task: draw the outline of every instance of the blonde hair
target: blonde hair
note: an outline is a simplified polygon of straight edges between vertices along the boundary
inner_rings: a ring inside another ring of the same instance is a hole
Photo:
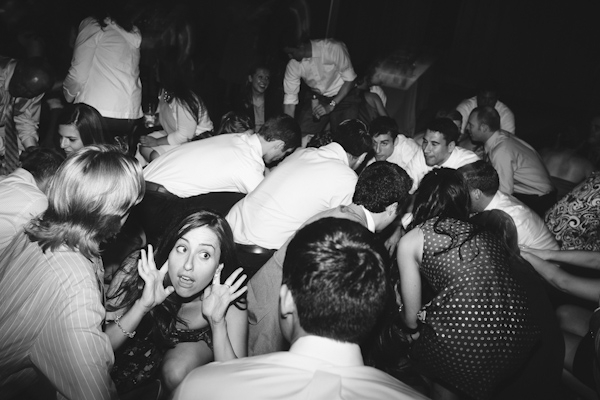
[[[96,257],[100,255],[99,244],[113,236],[120,230],[123,219],[132,207],[142,200],[145,188],[141,167],[135,159],[122,153],[118,147],[111,145],[92,145],[83,148],[66,159],[51,181],[48,188],[48,209],[40,216],[31,221],[25,229],[31,240],[39,243],[43,250],[54,250],[60,246],[65,245],[89,258]]]

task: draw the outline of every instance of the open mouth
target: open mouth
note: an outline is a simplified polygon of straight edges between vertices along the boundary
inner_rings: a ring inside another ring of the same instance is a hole
[[[195,281],[191,278],[187,276],[183,275],[180,275],[178,279],[179,283],[179,286],[185,288],[191,288],[193,285]]]

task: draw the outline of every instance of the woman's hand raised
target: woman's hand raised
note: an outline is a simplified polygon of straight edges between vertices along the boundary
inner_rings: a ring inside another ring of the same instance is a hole
[[[138,262],[138,270],[139,276],[143,279],[145,283],[141,298],[138,301],[143,308],[146,313],[163,302],[174,290],[173,286],[164,287],[164,278],[168,270],[168,261],[160,269],[157,269],[154,261],[153,248],[149,243],[147,252],[142,248],[140,258]]]
[[[203,294],[202,313],[211,325],[222,323],[225,317],[229,305],[237,299],[247,291],[247,286],[242,286],[247,277],[245,274],[240,276],[243,272],[243,268],[239,268],[228,277],[224,284],[220,284],[220,276],[224,264],[220,264],[214,276],[212,283],[205,289]]]

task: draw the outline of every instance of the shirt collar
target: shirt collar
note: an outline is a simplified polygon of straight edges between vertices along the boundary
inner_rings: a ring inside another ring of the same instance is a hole
[[[491,210],[498,208],[497,206],[499,203],[501,199],[501,192],[499,191],[497,191],[490,202],[485,208],[484,210],[486,211]]]
[[[490,150],[495,147],[500,138],[500,131],[496,131],[484,144],[484,151],[488,154]]]
[[[366,217],[367,225],[368,230],[374,233],[375,231],[375,223],[372,215],[370,211],[367,210],[364,206],[360,205],[360,207],[363,211],[364,212]]]
[[[364,363],[361,353],[360,347],[356,344],[347,342],[341,342],[331,339],[323,337],[311,335],[307,335],[296,340],[291,346],[289,352],[295,354],[317,359],[323,360],[337,366],[362,366]]]

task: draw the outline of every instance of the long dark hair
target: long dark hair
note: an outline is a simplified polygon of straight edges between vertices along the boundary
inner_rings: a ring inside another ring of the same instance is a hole
[[[461,246],[483,230],[479,226],[475,226],[465,240],[458,242],[459,235],[451,229],[445,228],[443,223],[449,219],[453,219],[466,222],[469,218],[470,202],[470,195],[467,186],[460,173],[453,169],[445,168],[435,168],[424,177],[415,195],[415,206],[413,214],[413,220],[409,227],[411,229],[420,225],[430,219],[437,218],[433,227],[435,233],[448,236],[452,239],[449,247],[436,254],[442,253]]]
[[[206,210],[202,210],[193,213],[179,220],[170,226],[163,237],[159,241],[154,258],[157,268],[161,268],[167,261],[170,253],[178,240],[187,233],[197,228],[205,226],[211,229],[219,239],[221,254],[219,262],[224,264],[224,270],[229,271],[238,266],[232,231],[226,220],[217,213]],[[153,335],[157,343],[167,347],[171,347],[170,335],[175,329],[176,322],[187,324],[177,315],[184,300],[174,292],[161,304],[155,307],[150,313],[153,322]],[[136,300],[141,297],[144,283],[137,271],[136,265],[139,258],[139,251],[127,257],[122,267],[126,277],[114,293],[109,293],[109,300],[123,298],[116,306],[108,306],[109,312],[131,307]],[[168,273],[165,277],[165,286],[171,285]]]
[[[200,119],[198,115],[207,113],[206,107],[201,99],[191,88],[193,83],[190,79],[186,78],[180,66],[170,60],[162,59],[158,63],[158,72],[159,82],[162,88],[170,95],[172,99],[176,99],[190,112],[197,124]]]

